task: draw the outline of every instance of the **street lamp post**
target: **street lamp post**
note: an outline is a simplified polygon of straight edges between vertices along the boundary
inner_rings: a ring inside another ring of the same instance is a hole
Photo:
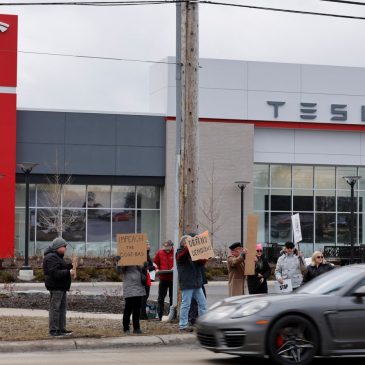
[[[32,269],[29,265],[29,180],[30,174],[34,167],[38,165],[37,163],[23,162],[25,163],[18,163],[18,167],[22,170],[25,175],[26,191],[25,224],[25,253],[24,255],[25,259],[24,264],[21,268],[19,272],[19,279],[28,281],[34,278]]]
[[[241,224],[241,233],[240,231],[241,239],[240,237],[241,246],[243,246],[244,242],[244,191],[246,187],[250,182],[244,181],[236,181],[235,183],[241,191],[241,220],[240,218]]]
[[[354,225],[355,227],[354,220],[354,216],[355,218],[354,211],[354,187],[356,183],[360,178],[361,180],[361,176],[344,176],[345,181],[350,185],[351,191],[351,200],[350,207],[351,211],[350,224],[350,263],[354,263]]]

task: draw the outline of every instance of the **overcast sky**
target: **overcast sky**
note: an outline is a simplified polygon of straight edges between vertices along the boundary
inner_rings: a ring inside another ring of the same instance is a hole
[[[200,9],[200,57],[228,59],[353,66],[365,67],[365,49],[364,44],[365,20],[353,20],[294,14],[201,4]],[[19,51],[46,52],[146,60],[159,60],[175,54],[175,5],[162,5],[107,7],[45,6],[0,6],[0,14],[17,14],[19,18]],[[145,63],[71,58],[18,53],[18,108],[62,109],[144,113],[149,111],[149,75],[151,64]],[[338,4],[316,0],[221,0],[225,2],[301,10],[352,15],[365,17],[365,6]],[[10,1],[0,0],[0,4]]]

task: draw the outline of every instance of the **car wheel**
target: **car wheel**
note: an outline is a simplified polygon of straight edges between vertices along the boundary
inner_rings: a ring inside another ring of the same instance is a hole
[[[294,364],[301,365],[306,365],[310,363],[317,352],[318,348],[318,337],[316,329],[310,321],[303,317],[296,315],[290,315],[280,319],[274,324],[269,333],[268,340],[268,351],[269,355],[277,364],[284,365],[290,365]]]

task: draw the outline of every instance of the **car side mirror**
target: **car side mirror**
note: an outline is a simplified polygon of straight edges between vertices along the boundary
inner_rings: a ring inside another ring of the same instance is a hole
[[[360,298],[365,297],[365,286],[360,286],[362,287],[357,288],[353,293],[352,295],[358,298]]]

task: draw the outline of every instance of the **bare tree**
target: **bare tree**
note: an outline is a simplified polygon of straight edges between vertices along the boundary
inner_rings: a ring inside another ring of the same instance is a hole
[[[47,183],[39,185],[40,191],[42,191],[41,198],[41,204],[44,208],[38,210],[38,221],[40,225],[44,227],[50,232],[57,234],[57,236],[62,236],[62,232],[63,232],[71,228],[72,226],[80,217],[77,211],[64,209],[66,208],[62,206],[62,196],[65,186],[71,183],[72,175],[64,176],[59,173],[58,160],[56,157],[56,162],[54,168],[54,173],[50,175],[47,175],[46,179]]]
[[[222,247],[219,237],[218,233],[224,225],[226,223],[222,220],[221,209],[221,205],[224,194],[224,188],[218,188],[218,180],[215,172],[214,161],[211,167],[208,172],[203,170],[204,182],[201,186],[204,191],[203,195],[202,193],[203,198],[200,204],[201,218],[200,225],[209,231],[211,238],[212,245],[215,252],[219,253]],[[218,240],[219,247],[215,247],[214,242]]]

